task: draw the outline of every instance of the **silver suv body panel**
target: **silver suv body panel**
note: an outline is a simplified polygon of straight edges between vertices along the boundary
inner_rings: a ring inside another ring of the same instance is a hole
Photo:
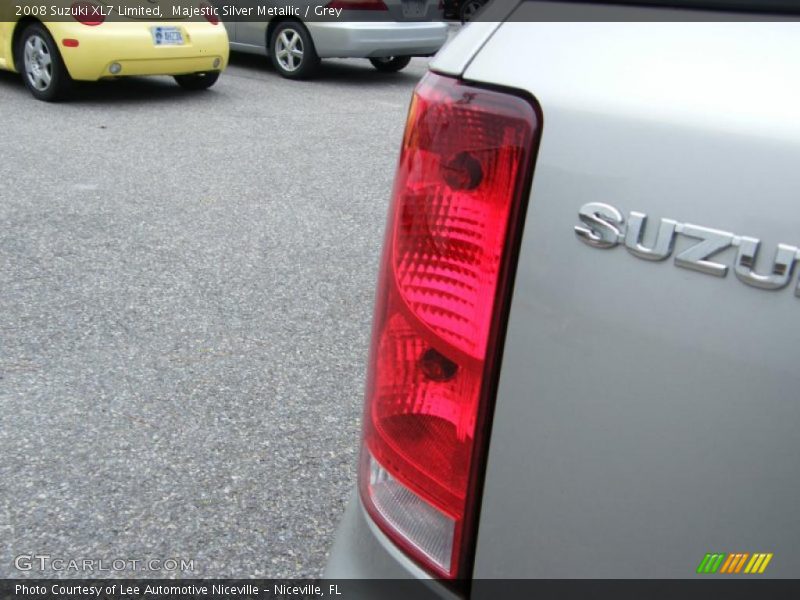
[[[729,267],[726,278],[676,266],[675,257],[700,241],[677,234],[672,255],[661,261],[641,260],[621,244],[602,250],[583,243],[574,232],[582,204],[598,202],[615,206],[629,222],[631,210],[649,215],[644,246],[652,246],[659,220],[665,218],[762,240],[755,271],[768,273],[778,243],[800,246],[800,168],[800,78],[800,37],[796,24],[738,23],[506,23],[488,41],[463,74],[466,79],[528,90],[542,106],[544,125],[520,256],[492,431],[474,574],[475,578],[650,578],[691,577],[706,552],[772,552],[775,557],[764,576],[796,576],[800,550],[800,522],[795,508],[800,490],[798,427],[800,420],[800,375],[793,350],[800,341],[800,299],[794,294],[799,268],[785,288],[771,291],[742,283],[735,275],[736,248],[731,246],[709,259]]]

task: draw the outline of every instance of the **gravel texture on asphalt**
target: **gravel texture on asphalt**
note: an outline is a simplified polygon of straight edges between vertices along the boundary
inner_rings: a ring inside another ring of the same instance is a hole
[[[354,479],[364,375],[377,268],[390,192],[410,94],[428,64],[420,58],[398,75],[379,74],[365,61],[328,61],[313,82],[281,80],[263,58],[234,55],[231,67],[210,92],[186,93],[167,78],[125,80],[80,86],[73,100],[59,105],[33,101],[15,74],[0,74],[0,410],[0,577],[84,576],[90,573],[15,570],[13,558],[35,553],[66,559],[194,559],[194,571],[95,573],[102,576],[318,577]]]

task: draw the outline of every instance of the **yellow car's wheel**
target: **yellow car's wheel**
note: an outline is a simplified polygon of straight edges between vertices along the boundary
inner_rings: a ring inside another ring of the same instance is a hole
[[[175,76],[174,78],[178,85],[185,89],[198,91],[207,89],[214,85],[218,79],[220,74],[219,72],[207,72],[203,73]]]
[[[51,35],[43,25],[37,23],[29,25],[20,36],[16,54],[16,60],[26,86],[35,98],[45,101],[55,101],[65,98],[72,85],[72,80],[64,64],[57,46]]]

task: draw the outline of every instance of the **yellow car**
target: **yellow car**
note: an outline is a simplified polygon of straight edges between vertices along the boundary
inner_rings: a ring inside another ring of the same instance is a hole
[[[63,98],[74,80],[91,81],[122,76],[171,75],[184,88],[195,90],[205,89],[213,85],[227,65],[229,53],[228,37],[225,29],[209,5],[203,2],[196,4],[183,14],[173,15],[175,2],[167,2],[162,8],[156,0],[131,5],[131,13],[122,14],[126,8],[123,0],[112,7],[86,1],[37,3],[27,0],[8,4],[0,11],[0,68],[20,72],[29,91],[40,100],[51,101]]]

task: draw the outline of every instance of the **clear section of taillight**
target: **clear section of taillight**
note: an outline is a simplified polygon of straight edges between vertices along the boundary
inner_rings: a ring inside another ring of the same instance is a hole
[[[467,519],[477,475],[475,468],[483,450],[477,445],[496,363],[497,348],[491,347],[499,331],[499,311],[506,300],[510,250],[521,214],[522,193],[532,160],[531,154],[538,123],[532,103],[517,96],[473,86],[430,73],[418,86],[412,102],[394,190],[378,290],[366,396],[361,484],[362,498],[373,519],[401,547],[439,577],[458,577],[464,566],[464,551],[471,541]]]
[[[405,537],[420,552],[445,571],[449,571],[452,553],[452,546],[455,524],[454,520],[436,509],[396,480],[367,451],[364,458],[368,461],[370,493],[373,504],[390,526]]]

